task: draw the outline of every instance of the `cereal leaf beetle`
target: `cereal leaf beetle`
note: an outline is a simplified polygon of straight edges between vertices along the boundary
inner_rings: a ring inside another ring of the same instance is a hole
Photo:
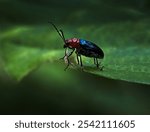
[[[95,44],[89,41],[83,39],[73,38],[69,39],[65,39],[65,37],[63,31],[60,29],[59,31],[58,29],[55,25],[54,23],[50,22],[49,22],[55,29],[63,41],[64,43],[65,52],[65,56],[62,58],[61,59],[65,58],[66,59],[67,59],[68,64],[66,68],[65,67],[65,71],[71,63],[70,64],[69,58],[73,53],[75,51],[77,59],[77,63],[81,65],[82,68],[83,66],[81,55],[88,57],[94,58],[94,63],[97,67],[98,69],[99,65],[98,59],[103,59],[104,57],[104,53],[102,49]],[[67,48],[71,49],[72,50],[68,56],[67,52]],[[101,67],[101,71],[103,68],[104,67]]]

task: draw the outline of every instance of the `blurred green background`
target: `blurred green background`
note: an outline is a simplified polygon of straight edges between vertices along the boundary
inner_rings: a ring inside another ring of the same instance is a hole
[[[75,37],[82,38],[93,41],[97,43],[101,42],[101,47],[107,52],[112,49],[117,47],[123,49],[129,45],[132,46],[137,47],[139,53],[143,48],[148,50],[146,56],[149,52],[150,32],[150,28],[149,24],[150,20],[150,0],[90,0],[64,0],[60,1],[56,0],[0,0],[0,53],[0,114],[150,114],[150,89],[150,85],[143,84],[111,79],[70,68],[65,72],[63,70],[65,66],[64,62],[58,60],[63,54],[62,48],[63,46],[62,42],[52,26],[48,24],[49,19],[54,22],[63,29],[67,38]],[[28,65],[29,69],[22,74],[19,67],[22,67],[32,59],[35,61],[33,65]],[[39,59],[42,54],[47,53],[45,56],[49,56],[49,54],[53,54],[52,50],[61,50],[58,55],[56,51],[49,59]],[[105,59],[113,62],[113,58],[118,57],[123,52],[115,50],[115,51],[111,59]],[[23,52],[24,60],[18,62],[12,57],[22,54]],[[15,60],[16,66],[9,64],[14,62]],[[145,60],[149,61],[149,57],[147,55]]]

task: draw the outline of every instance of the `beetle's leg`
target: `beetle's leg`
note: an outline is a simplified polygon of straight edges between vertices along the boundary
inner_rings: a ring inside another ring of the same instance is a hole
[[[76,54],[77,62],[78,66],[80,61],[79,58],[79,54],[77,48],[75,52]]]
[[[78,54],[76,54],[77,59],[77,63],[79,66],[79,59]]]
[[[77,63],[81,65],[81,68],[83,66],[82,61],[81,54],[79,53],[79,49],[76,49],[77,61]]]
[[[82,61],[81,54],[80,56],[80,60],[81,68],[83,66]]]
[[[68,56],[67,53],[67,48],[65,51],[65,55],[61,58],[59,59],[64,59],[66,56],[70,57],[73,53],[75,50],[74,48]]]
[[[98,67],[99,67],[99,63],[97,58],[94,58],[94,64]]]
[[[71,64],[69,59],[68,56],[64,56],[66,57],[63,59],[67,59],[64,61],[67,61],[67,65],[65,69],[63,70],[66,70],[69,66]]]
[[[71,53],[69,55],[67,54],[67,50],[65,50],[65,54],[64,59],[66,59],[67,63],[67,65],[65,69],[63,70],[66,70],[69,66],[71,63],[69,59],[69,58],[73,53],[75,50],[76,49],[72,49]]]
[[[67,70],[67,68],[68,68],[70,64],[69,60],[68,58],[68,63],[65,69],[63,70]]]
[[[74,48],[68,56],[69,57],[72,55],[75,50]]]
[[[97,65],[96,62],[96,58],[94,58],[94,64]]]
[[[96,59],[95,57],[96,61],[97,69],[99,67],[99,63],[97,57]]]
[[[65,58],[66,55],[61,58],[60,59],[60,60]]]
[[[67,47],[65,50],[65,55],[61,58],[60,59],[60,60],[65,58],[67,55],[66,51],[67,53]]]

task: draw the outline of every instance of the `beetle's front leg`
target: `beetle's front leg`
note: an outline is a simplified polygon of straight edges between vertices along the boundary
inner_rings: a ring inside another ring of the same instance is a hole
[[[66,56],[69,57],[72,55],[75,50],[74,48],[68,56],[67,51],[67,47],[65,50],[65,55],[61,58],[59,59],[64,59]]]
[[[68,56],[69,57],[72,55],[75,50],[74,48]]]
[[[70,54],[69,55],[67,51],[68,51],[66,48],[65,52],[65,56],[63,58],[67,64],[66,68],[63,70],[66,70],[69,66],[71,63],[69,59],[69,58],[73,53],[75,49],[72,50]]]
[[[67,64],[66,68],[63,70],[66,70],[69,66],[71,64],[69,59],[68,56],[64,56],[64,59]]]
[[[67,53],[67,48],[65,48],[65,55],[61,58],[60,59],[60,60],[65,58],[67,55],[66,51]]]

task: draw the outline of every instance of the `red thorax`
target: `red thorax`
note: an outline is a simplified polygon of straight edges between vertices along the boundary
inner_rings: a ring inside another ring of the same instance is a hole
[[[73,48],[79,48],[80,47],[79,40],[78,38],[70,38],[72,39],[67,39],[66,42],[68,45],[68,47]]]

